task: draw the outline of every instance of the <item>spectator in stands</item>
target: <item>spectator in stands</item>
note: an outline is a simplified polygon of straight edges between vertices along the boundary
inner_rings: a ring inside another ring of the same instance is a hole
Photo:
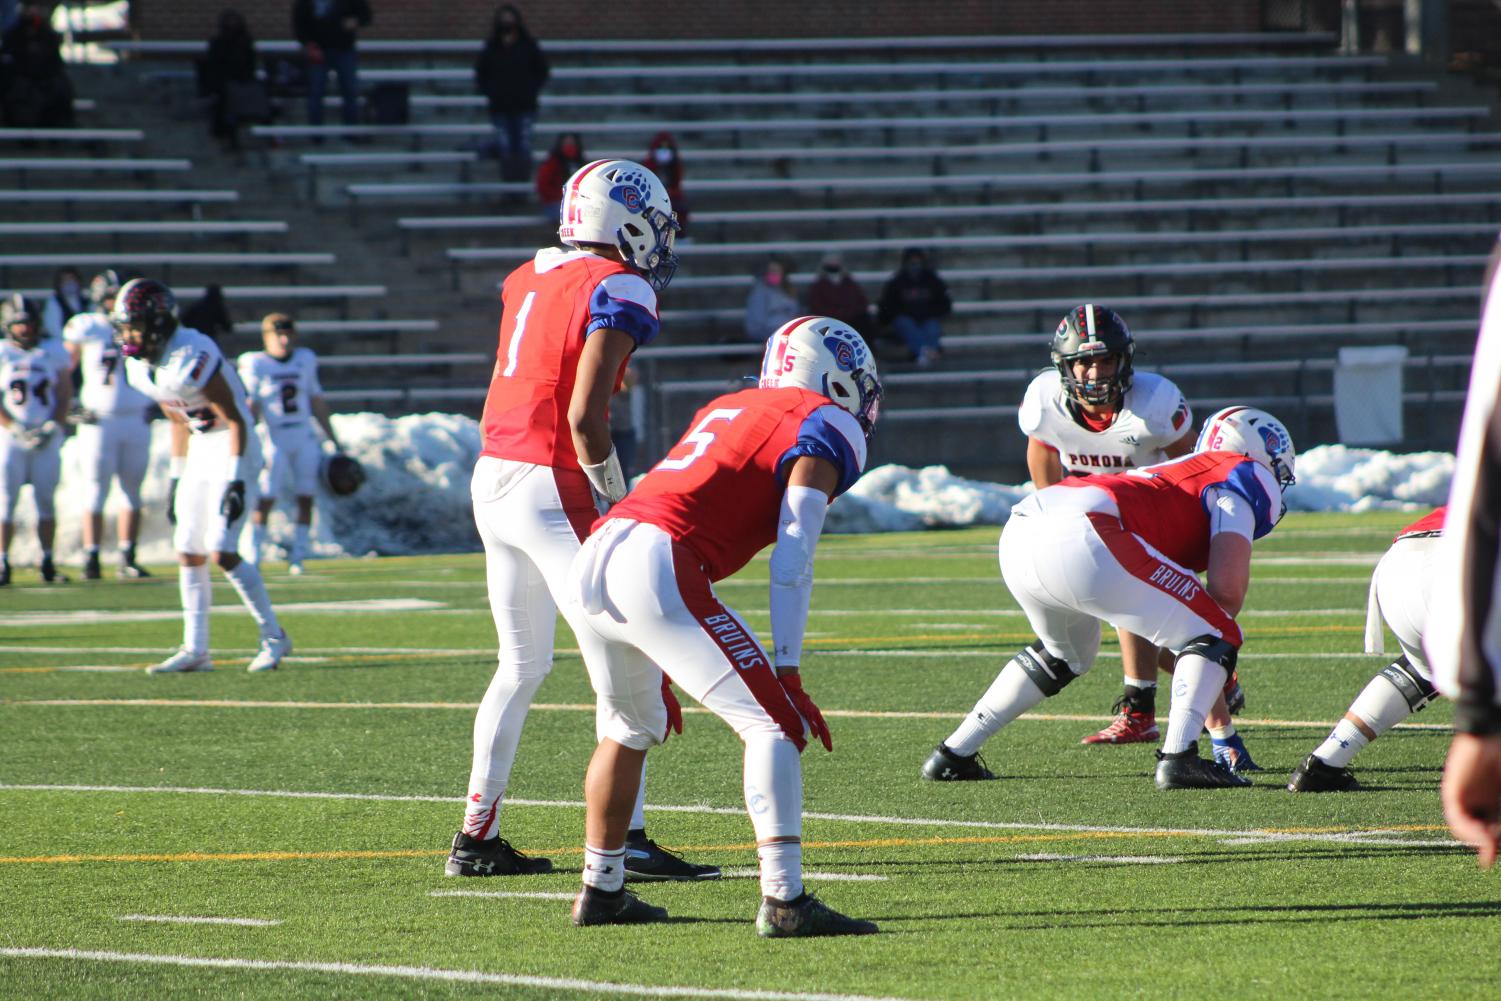
[[[216,342],[220,342],[233,332],[233,323],[221,285],[212,284],[205,287],[203,296],[184,309],[181,314],[181,325],[197,330]]]
[[[813,314],[829,316],[848,325],[863,335],[869,329],[871,317],[869,300],[863,288],[844,267],[841,255],[836,251],[830,251],[823,257],[818,275],[810,286],[808,294],[808,311]]]
[[[589,160],[584,153],[581,139],[577,133],[565,132],[558,136],[547,157],[540,166],[536,176],[535,187],[544,210],[544,217],[551,222],[558,222],[564,182]]]
[[[61,51],[62,39],[48,22],[51,4],[31,3],[23,7],[20,15],[0,39],[0,109],[7,124],[13,127],[67,127],[73,124],[73,88],[65,68]]]
[[[754,342],[764,342],[783,325],[799,316],[801,312],[790,278],[791,268],[787,259],[772,256],[768,261],[762,274],[756,278],[747,300],[744,321],[744,332],[747,339]]]
[[[308,74],[307,118],[309,125],[323,125],[323,103],[327,85],[327,74],[331,70],[337,74],[342,101],[342,119],[345,126],[358,124],[358,69],[355,45],[358,30],[372,23],[373,17],[367,0],[294,0],[293,9],[294,35],[303,48]]]
[[[687,233],[688,215],[687,201],[682,188],[684,170],[678,146],[674,136],[670,132],[662,131],[652,137],[646,156],[641,162],[656,175],[666,188],[671,199],[679,225],[679,240]]]
[[[528,31],[517,7],[507,2],[496,10],[491,34],[485,43],[474,68],[476,90],[487,99],[489,114],[496,130],[496,145],[503,181],[521,181],[530,178],[532,171],[532,130],[539,108],[539,93],[549,77],[549,65],[538,44]]]
[[[19,7],[18,0],[0,0],[0,34],[8,30],[19,15]]]
[[[900,269],[886,282],[879,305],[879,317],[904,343],[919,367],[930,367],[941,354],[940,340],[942,332],[939,320],[952,311],[952,303],[946,285],[930,266],[926,253],[921,248],[911,247],[904,251]]]
[[[79,271],[72,267],[61,267],[54,272],[53,293],[45,300],[42,310],[42,332],[45,337],[61,338],[62,331],[68,320],[89,308],[91,304],[85,299]]]
[[[220,13],[216,34],[208,41],[206,58],[201,62],[200,79],[205,96],[211,98],[211,134],[230,150],[239,150],[239,125],[247,110],[245,106],[259,84],[257,80],[257,58],[254,41],[243,16],[238,10],[231,8]]]

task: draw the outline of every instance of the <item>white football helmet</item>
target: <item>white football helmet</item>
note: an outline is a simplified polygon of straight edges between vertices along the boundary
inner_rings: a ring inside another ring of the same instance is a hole
[[[655,175],[641,164],[629,160],[609,159],[590,162],[575,172],[565,185],[561,204],[559,238],[564,245],[597,244],[613,247],[658,290],[668,285],[679,264],[672,248],[679,226],[667,192]]]
[[[1249,407],[1233,406],[1218,411],[1206,421],[1196,442],[1195,451],[1229,451],[1241,453],[1264,465],[1272,472],[1281,488],[1285,490],[1294,484],[1295,448],[1286,427],[1268,412]]]
[[[872,434],[879,415],[883,393],[873,354],[859,333],[846,324],[825,316],[803,316],[784,324],[767,341],[759,382],[761,388],[797,387],[821,394],[856,417],[868,438]]]

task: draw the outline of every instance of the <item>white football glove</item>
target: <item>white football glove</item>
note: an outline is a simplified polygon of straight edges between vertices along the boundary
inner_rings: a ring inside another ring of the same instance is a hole
[[[49,420],[38,426],[27,428],[12,427],[12,434],[23,449],[34,451],[45,448],[59,428],[55,421]]]

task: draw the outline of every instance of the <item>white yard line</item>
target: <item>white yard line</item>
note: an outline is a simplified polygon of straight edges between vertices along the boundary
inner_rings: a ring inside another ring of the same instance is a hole
[[[1143,856],[1119,855],[1073,855],[1046,853],[1035,853],[1015,856],[1018,861],[1103,863],[1110,864],[1143,864],[1147,865],[1174,864],[1184,861],[1177,857],[1147,855]]]
[[[905,1001],[899,998],[819,992],[798,992],[636,984],[470,970],[456,970],[418,966],[246,959],[71,949],[0,947],[0,957],[27,959],[51,959],[206,968],[394,977],[405,979],[519,986],[587,993],[644,997],[742,999],[746,1001]]]
[[[1015,822],[804,812],[805,819],[865,824],[985,830],[1192,836],[1215,838],[1353,843],[1410,846],[1455,846],[1455,842],[1444,840],[1413,841],[1388,828],[1340,831],[1318,830],[1314,831],[1253,829],[1245,830],[1092,825],[1046,822]],[[199,787],[162,787],[0,783],[0,791],[234,796],[367,802],[462,803],[463,796],[406,795],[284,790],[259,790]],[[647,810],[705,815],[744,816],[744,805],[728,806],[647,804]],[[583,809],[583,801],[536,800],[506,798],[506,807]]]
[[[289,709],[363,710],[375,709],[433,709],[475,711],[480,704],[473,702],[341,702],[266,700],[141,698],[97,698],[93,699],[17,699],[0,702],[7,706],[202,708]],[[824,709],[821,713],[828,718],[876,719],[920,719],[947,720],[963,718],[964,712],[852,710]],[[1241,726],[1276,726],[1310,729],[1329,729],[1335,721],[1244,718],[1238,721]],[[1088,714],[1033,713],[1022,714],[1018,719],[1030,721],[1107,722],[1115,717],[1107,715]],[[593,703],[556,704],[536,703],[529,708],[534,711],[596,712]],[[1450,731],[1453,727],[1445,724],[1400,723],[1394,729],[1417,731]],[[683,712],[690,715],[708,715],[710,710],[696,706],[685,706]]]
[[[890,877],[884,875],[817,871],[803,871],[801,875],[805,880],[867,882],[888,881]],[[761,872],[756,868],[734,868],[723,870],[722,877],[728,879],[744,879],[759,878]]]
[[[241,926],[248,927],[273,927],[281,924],[281,920],[200,916],[154,915],[129,914],[117,916],[117,920],[137,922]]]
[[[0,628],[23,628],[39,626],[111,624],[179,620],[182,616],[181,610],[116,610],[79,609],[59,612],[12,612],[0,619]],[[402,611],[431,611],[447,607],[444,603],[421,598],[394,598],[312,602],[291,602],[276,605],[277,615],[306,613],[377,614]],[[209,610],[214,614],[244,614],[243,604],[213,605]]]
[[[516,899],[557,900],[572,901],[577,894],[567,892],[519,891],[449,890],[434,890],[429,892],[429,897],[461,897]]]

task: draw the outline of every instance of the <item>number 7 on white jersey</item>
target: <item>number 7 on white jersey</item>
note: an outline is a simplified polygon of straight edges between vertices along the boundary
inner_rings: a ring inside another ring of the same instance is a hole
[[[685,469],[705,452],[715,439],[715,434],[706,429],[715,421],[731,421],[741,413],[742,409],[715,409],[708,414],[678,445],[692,443],[693,449],[687,455],[673,459],[664,459],[655,467],[660,470],[677,471]]]

